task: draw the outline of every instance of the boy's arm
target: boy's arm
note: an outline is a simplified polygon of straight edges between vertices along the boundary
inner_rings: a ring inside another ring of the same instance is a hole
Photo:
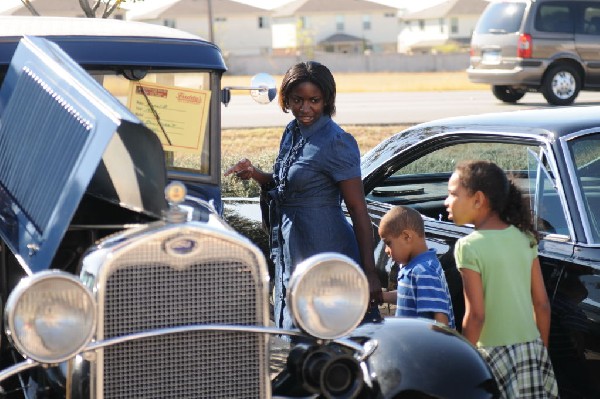
[[[548,346],[550,324],[551,310],[540,267],[539,259],[536,257],[533,262],[532,267],[531,292],[534,309],[535,320],[543,342],[546,347]]]
[[[434,312],[433,315],[433,319],[438,322],[446,325],[446,327],[449,323],[449,320],[448,315],[442,312]]]
[[[392,304],[396,304],[397,302],[397,291],[395,290],[393,291],[384,291],[382,292],[383,298],[383,302],[385,303]]]

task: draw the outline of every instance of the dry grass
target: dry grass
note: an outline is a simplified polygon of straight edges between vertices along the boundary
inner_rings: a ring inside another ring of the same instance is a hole
[[[283,130],[283,128],[275,128],[235,129],[223,129],[222,134],[222,162],[221,167],[223,172],[243,157],[250,159],[257,168],[270,172],[276,155]],[[362,155],[384,139],[408,127],[404,125],[377,125],[373,126],[353,125],[341,125],[345,130],[353,134],[357,141]],[[259,192],[259,187],[253,181],[243,181],[233,178],[223,178],[222,183],[223,196],[246,197],[257,197]]]
[[[471,83],[467,77],[466,72],[462,71],[457,71],[453,72],[425,72],[403,73],[336,73],[335,76],[338,93],[351,92],[421,91],[473,90],[489,90],[488,85]],[[223,77],[223,86],[248,86],[251,80],[251,76],[230,76],[226,74]],[[274,76],[277,87],[281,82],[282,76]]]
[[[223,158],[239,155],[243,148],[243,156],[252,159],[258,158],[270,153],[276,153],[277,151],[284,127],[276,128],[231,129],[223,129],[222,134],[222,150]],[[384,139],[404,129],[409,126],[403,125],[342,125],[342,128],[353,135],[356,139],[362,154],[369,150]]]

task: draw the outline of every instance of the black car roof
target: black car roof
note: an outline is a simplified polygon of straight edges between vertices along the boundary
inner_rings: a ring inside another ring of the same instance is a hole
[[[103,67],[116,66],[145,66],[187,69],[213,69],[225,71],[226,67],[219,48],[215,45],[198,36],[175,29],[157,25],[138,22],[102,19],[55,17],[28,17],[6,16],[0,18],[0,68],[5,69],[10,62],[19,40],[24,36],[41,36],[55,42],[77,62],[82,65]]]
[[[539,133],[544,132],[557,138],[566,135],[576,132],[589,129],[600,128],[600,106],[569,106],[569,107],[534,109],[509,112],[503,112],[445,118],[417,125],[411,129],[429,129],[449,131],[471,130],[476,129],[486,131],[505,131],[509,129],[514,133],[535,131]]]

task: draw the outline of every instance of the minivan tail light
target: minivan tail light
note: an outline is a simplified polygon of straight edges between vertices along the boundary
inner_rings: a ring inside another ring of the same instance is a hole
[[[519,36],[517,48],[517,57],[524,58],[532,58],[532,51],[533,47],[532,38],[530,34],[524,33]]]

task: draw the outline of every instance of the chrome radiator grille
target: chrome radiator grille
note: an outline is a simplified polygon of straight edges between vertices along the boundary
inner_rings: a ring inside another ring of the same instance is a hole
[[[101,316],[100,336],[105,339],[145,330],[193,324],[265,325],[265,289],[255,253],[237,242],[229,239],[171,229],[171,231],[153,235],[143,243],[136,243],[135,248],[119,251],[102,271],[100,300]],[[233,332],[187,332],[140,340],[111,347],[99,354],[96,378],[100,388],[97,396],[107,398],[206,398],[265,397],[267,391],[267,346],[265,335]],[[200,245],[192,257],[183,257],[165,252],[165,243],[182,237],[191,238]]]

